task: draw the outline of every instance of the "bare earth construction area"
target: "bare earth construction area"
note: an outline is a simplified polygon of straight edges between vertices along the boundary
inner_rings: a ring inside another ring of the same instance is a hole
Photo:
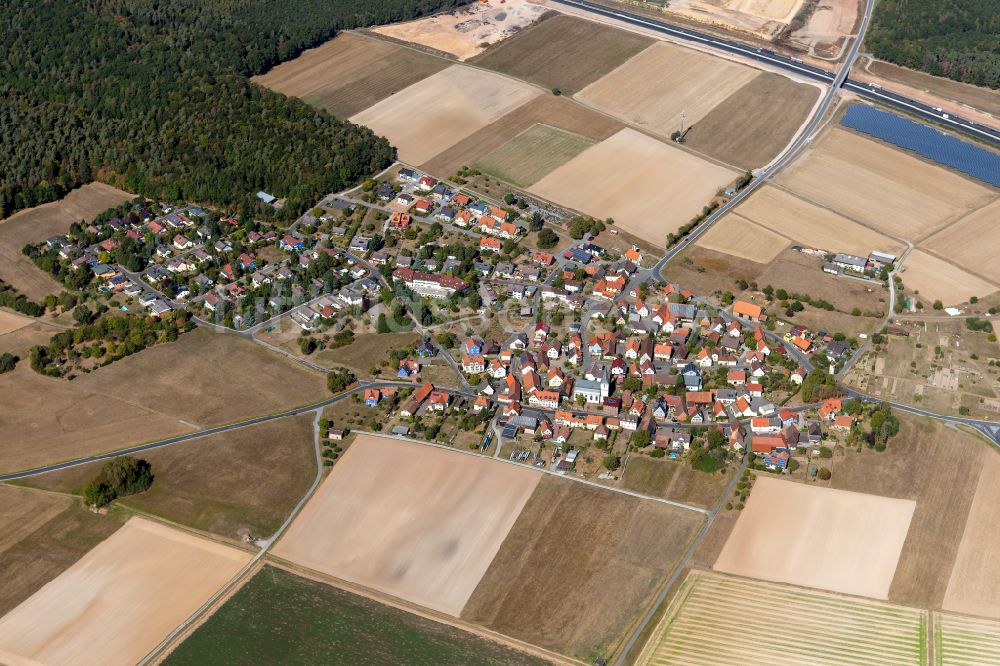
[[[916,503],[911,501],[827,489],[762,477],[756,483],[746,507],[714,566],[719,571],[779,582],[786,582],[839,592],[886,599]],[[782,516],[782,528],[774,523],[777,515]]]
[[[529,469],[391,439],[363,435],[358,438],[273,550],[275,555],[326,574],[359,584],[453,616],[458,616],[541,477]]]
[[[608,139],[586,150],[536,183],[530,190],[534,194],[568,206],[587,214],[603,218],[612,217],[620,228],[642,239],[658,245],[664,245],[666,235],[687,223],[713,198],[718,188],[731,182],[736,176],[735,172],[709,162],[631,129],[624,129]]]
[[[249,561],[250,554],[135,517],[113,535],[7,615],[0,619],[0,661],[11,666],[96,663],[111,665],[136,663]]]

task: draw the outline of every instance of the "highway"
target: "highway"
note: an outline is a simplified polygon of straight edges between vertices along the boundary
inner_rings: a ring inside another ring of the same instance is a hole
[[[758,48],[618,9],[614,9],[586,0],[552,0],[554,2],[653,31],[767,64],[804,77],[845,89],[867,99],[914,115],[922,119],[938,123],[957,131],[1000,147],[1000,132],[957,116],[945,113],[936,108],[877,87],[849,80],[846,75],[850,68],[842,68],[837,73],[805,63],[799,59],[782,55],[767,49]],[[848,54],[847,63],[853,61],[862,40],[855,40],[852,46],[853,56]],[[858,33],[863,35],[871,15],[870,9],[864,18],[864,24]]]

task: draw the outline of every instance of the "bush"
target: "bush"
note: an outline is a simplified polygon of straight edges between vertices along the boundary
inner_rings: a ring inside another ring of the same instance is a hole
[[[818,478],[821,480],[828,480],[832,477],[832,473],[830,469],[826,467],[821,467],[818,472]]]
[[[14,370],[19,359],[18,357],[9,353],[0,354],[0,374]]]
[[[800,463],[795,458],[789,458],[787,465],[787,469],[789,473],[792,473],[799,469]]]
[[[650,453],[649,455],[654,458],[661,458],[665,457],[665,451],[662,449],[656,449],[651,452]]]
[[[833,453],[831,449],[825,446],[821,446],[819,454],[821,458],[827,459],[832,458]]]

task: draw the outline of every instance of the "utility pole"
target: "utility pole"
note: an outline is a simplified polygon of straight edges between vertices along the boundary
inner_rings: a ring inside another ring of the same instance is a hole
[[[686,113],[682,110],[680,114],[680,135],[683,136],[684,132],[684,122],[686,117]]]

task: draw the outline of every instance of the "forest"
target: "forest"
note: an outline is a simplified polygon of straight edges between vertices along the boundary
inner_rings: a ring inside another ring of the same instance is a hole
[[[259,205],[251,195],[262,189],[288,201],[282,215],[294,216],[321,195],[342,188],[389,164],[394,154],[385,138],[253,84],[247,79],[332,37],[338,30],[412,18],[460,2],[456,0],[86,0],[6,0],[0,6],[0,139],[0,219],[20,209],[61,198],[68,190],[95,179],[156,199],[204,201],[240,212]]]
[[[995,89],[1000,88],[1000,9],[996,0],[879,0],[875,7],[871,25],[866,38],[866,46],[878,58],[903,66],[959,81]]]

